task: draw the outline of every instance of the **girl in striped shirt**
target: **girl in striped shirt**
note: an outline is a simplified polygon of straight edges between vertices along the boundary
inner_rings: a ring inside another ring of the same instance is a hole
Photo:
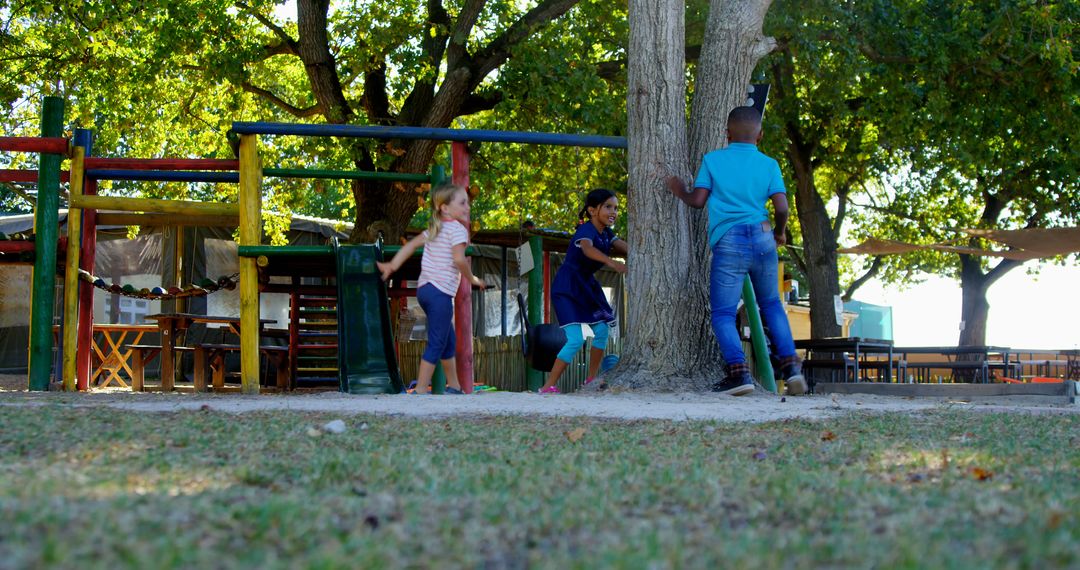
[[[462,277],[481,289],[485,288],[484,282],[472,274],[470,265],[465,256],[465,249],[469,239],[467,227],[470,212],[469,197],[464,187],[445,183],[431,191],[432,209],[427,230],[408,241],[389,262],[377,262],[383,280],[388,279],[419,247],[423,246],[420,277],[416,296],[427,318],[427,346],[421,358],[415,393],[426,394],[430,392],[430,384],[436,364],[441,360],[446,377],[446,394],[462,394],[456,372],[455,353],[455,332],[453,326],[453,301]]]

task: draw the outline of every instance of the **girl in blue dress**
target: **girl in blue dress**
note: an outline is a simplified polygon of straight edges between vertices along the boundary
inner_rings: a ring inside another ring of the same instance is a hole
[[[587,195],[585,205],[579,213],[579,220],[584,220],[576,229],[564,261],[558,270],[551,286],[551,302],[560,326],[566,332],[567,342],[558,354],[547,381],[539,391],[542,394],[560,393],[556,383],[584,343],[583,325],[588,325],[594,334],[590,356],[589,373],[585,384],[592,382],[598,373],[607,344],[610,326],[615,324],[614,313],[594,275],[597,270],[606,266],[620,273],[626,273],[627,269],[624,263],[614,260],[611,256],[625,257],[628,251],[627,242],[616,237],[611,228],[616,222],[618,211],[618,199],[611,190],[595,189]]]

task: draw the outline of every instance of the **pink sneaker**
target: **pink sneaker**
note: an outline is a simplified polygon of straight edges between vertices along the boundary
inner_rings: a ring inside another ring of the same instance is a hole
[[[561,392],[557,386],[555,385],[546,388],[542,388],[537,392],[542,395],[545,394],[560,394]]]

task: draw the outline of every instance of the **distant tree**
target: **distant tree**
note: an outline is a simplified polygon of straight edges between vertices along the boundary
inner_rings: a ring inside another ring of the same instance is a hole
[[[994,3],[871,2],[864,5],[863,17],[851,25],[852,34],[874,46],[876,68],[871,72],[884,95],[878,102],[880,141],[896,153],[899,168],[890,172],[854,219],[858,235],[922,242],[959,240],[957,244],[985,248],[991,244],[956,232],[964,228],[1016,229],[1075,225],[1080,219],[1080,148],[1075,137],[1080,130],[1080,60],[1074,40],[1080,16],[1080,4],[1073,2],[1038,2],[1012,0]],[[1020,265],[1021,261],[962,254],[927,252],[886,258],[882,274],[885,281],[902,282],[921,271],[959,278],[962,290],[960,345],[985,345],[989,286]]]

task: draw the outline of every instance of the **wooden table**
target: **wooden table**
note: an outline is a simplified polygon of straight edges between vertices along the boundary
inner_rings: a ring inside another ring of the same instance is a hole
[[[129,388],[128,383],[124,381],[121,372],[126,372],[128,379],[133,378],[133,372],[131,366],[132,349],[125,347],[130,344],[139,344],[145,334],[157,331],[157,327],[150,325],[116,324],[93,324],[93,333],[92,349],[98,360],[98,364],[94,369],[90,378],[91,385],[104,374],[108,374],[97,387],[103,388],[108,386],[114,381],[124,388]],[[98,336],[100,332],[101,343]]]
[[[145,316],[146,319],[156,321],[161,343],[160,362],[161,386],[162,390],[172,390],[174,386],[176,337],[188,329],[194,323],[215,324],[226,324],[232,332],[239,335],[241,318],[237,317],[232,317],[201,315],[186,313],[163,313]],[[275,321],[267,319],[260,319],[260,329],[264,325]]]
[[[831,338],[803,339],[794,341],[797,349],[805,350],[807,355],[804,365],[809,364],[811,368],[815,359],[814,353],[851,353],[853,357],[852,365],[854,381],[858,383],[860,376],[860,366],[866,367],[864,357],[875,354],[887,356],[883,368],[886,383],[891,382],[893,362],[893,341],[889,340],[855,337],[829,337]]]

